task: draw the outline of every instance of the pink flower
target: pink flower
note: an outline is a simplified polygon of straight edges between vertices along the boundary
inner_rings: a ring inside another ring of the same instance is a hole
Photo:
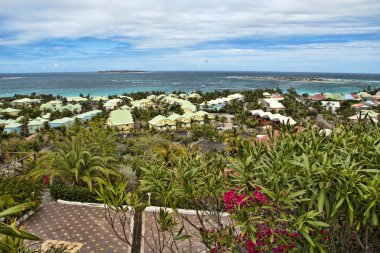
[[[234,208],[236,202],[239,197],[239,195],[233,190],[229,190],[231,191],[227,191],[224,196],[224,202],[226,210],[230,210]]]
[[[298,233],[296,232],[291,232],[290,235],[291,238],[300,237],[302,236]]]
[[[47,185],[50,183],[50,177],[47,175],[46,174],[43,178],[43,182],[46,186]]]
[[[254,194],[255,199],[261,204],[264,205],[268,203],[268,200],[266,196],[262,193],[258,191],[257,190]]]
[[[287,247],[285,246],[287,245],[279,245],[278,247],[274,248],[273,249],[273,253],[281,253],[285,251]]]

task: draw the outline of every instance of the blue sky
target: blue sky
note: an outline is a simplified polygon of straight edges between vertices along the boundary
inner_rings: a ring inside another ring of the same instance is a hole
[[[380,73],[380,0],[268,0],[264,1],[232,0],[209,0],[205,1],[189,0],[111,0],[107,1],[97,0],[59,0],[55,1],[39,0],[0,0],[0,73],[17,72],[41,72],[94,71],[108,69],[175,70],[229,70],[262,71],[337,72],[372,73]]]

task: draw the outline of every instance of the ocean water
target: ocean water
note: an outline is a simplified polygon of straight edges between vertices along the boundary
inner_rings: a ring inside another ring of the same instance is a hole
[[[227,89],[232,90],[239,90],[265,88],[279,88],[285,90],[291,87],[295,88],[299,93],[338,92],[343,93],[358,92],[370,86],[372,88],[380,88],[380,74],[350,74],[328,73],[296,73],[274,72],[192,72],[154,72],[136,73],[108,74],[91,72],[85,73],[44,73],[22,74],[0,74],[0,97],[11,96],[15,94],[29,94],[33,92],[66,96],[76,96],[81,93],[87,95],[95,96],[102,95],[110,95],[141,91],[150,91],[154,90],[168,92],[182,90],[180,91],[188,92],[199,89],[203,91],[223,90]],[[288,79],[292,77],[301,78],[316,78],[323,79],[323,81],[314,82],[302,80],[303,81],[292,81]],[[285,78],[282,80],[276,80],[279,78]]]

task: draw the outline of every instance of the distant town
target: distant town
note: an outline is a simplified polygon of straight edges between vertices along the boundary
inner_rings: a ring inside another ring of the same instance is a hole
[[[92,96],[83,94],[73,97],[66,97],[43,94],[17,95],[0,99],[0,217],[17,217],[1,224],[7,249],[38,250],[33,252],[234,252],[233,247],[239,247],[238,252],[306,252],[313,247],[330,252],[336,246],[347,252],[360,252],[361,246],[356,240],[347,239],[342,235],[358,236],[361,244],[377,249],[376,233],[368,235],[368,240],[364,241],[367,229],[375,229],[377,225],[377,194],[379,190],[379,111],[380,91],[369,89],[357,93],[343,94],[339,93],[299,94],[294,90],[259,89],[255,90],[199,92],[186,93],[179,91],[168,94],[159,91],[129,93],[111,96]],[[359,221],[368,216],[371,221],[358,228]],[[16,245],[10,238],[21,239]],[[246,234],[254,234],[255,241]]]

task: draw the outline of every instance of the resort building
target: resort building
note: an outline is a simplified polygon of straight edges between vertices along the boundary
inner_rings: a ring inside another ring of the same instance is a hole
[[[310,95],[309,98],[310,100],[315,101],[321,101],[326,99],[324,95],[322,94],[321,94],[317,93],[319,94]]]
[[[118,105],[119,104],[123,102],[123,100],[118,98],[114,98],[116,99],[111,99],[104,103],[103,108],[107,110],[114,110]]]
[[[363,100],[365,100],[372,99],[372,95],[367,92],[359,92],[357,95]]]
[[[20,110],[12,108],[7,108],[2,110],[1,109],[0,113],[6,115],[13,117],[17,117],[20,111]]]
[[[174,97],[170,96],[166,96],[166,97],[162,99],[170,104],[172,104],[176,103],[180,105],[182,109],[185,113],[188,112],[195,112],[197,109],[195,105],[190,102],[190,101]]]
[[[345,94],[343,99],[346,100],[360,100],[360,97],[356,94]]]
[[[357,110],[364,110],[369,108],[368,106],[363,103],[355,103],[357,104],[352,104],[351,107]]]
[[[149,123],[149,127],[150,129],[161,130],[175,130],[176,128],[176,122],[165,117],[161,115],[159,115],[150,120]]]
[[[33,104],[37,104],[41,103],[41,100],[39,99],[21,98],[23,99],[17,99],[12,101],[11,104],[13,106],[28,106]]]
[[[271,123],[276,124],[286,124],[295,125],[297,122],[292,119],[291,117],[283,116],[279,114],[273,114],[270,112],[265,112],[262,110],[252,110],[251,113],[254,117],[260,121],[261,125],[267,125]]]
[[[380,91],[379,91],[374,95],[371,97],[376,100],[380,100]]]
[[[90,120],[94,117],[102,112],[101,110],[95,110],[87,112],[86,112],[78,115],[73,118],[76,118],[82,121],[82,122],[86,122]]]
[[[271,98],[276,100],[279,101],[284,100],[285,99],[283,95],[279,94],[273,94],[272,93]]]
[[[82,105],[78,104],[68,104],[64,106],[62,105],[62,101],[57,100],[53,100],[41,105],[40,108],[40,110],[45,111],[59,111],[61,112],[66,109],[69,110],[74,113],[80,113],[82,109]]]
[[[125,110],[123,109],[130,110],[131,110],[131,107],[127,105],[124,105],[122,106],[118,109],[122,109]]]
[[[207,116],[210,120],[214,120],[214,116],[204,111],[199,111],[194,113],[192,112],[187,112],[182,115],[176,114],[176,113],[166,117],[159,115],[149,121],[149,127],[150,129],[161,130],[175,130],[178,128],[176,127],[185,128],[190,128],[192,123],[200,124],[200,125],[204,124],[205,117]]]
[[[322,101],[321,104],[322,102],[322,107],[326,110],[330,111],[335,112],[337,108],[340,108],[340,102],[336,101]]]
[[[132,101],[135,100],[131,97],[123,95],[120,95],[119,98],[124,99],[129,99],[127,100]]]
[[[344,96],[342,94],[336,93],[325,93],[323,94],[325,98],[325,99],[336,100],[343,100]]]
[[[154,106],[154,104],[151,100],[147,99],[143,99],[139,100],[131,101],[131,104],[133,108],[146,108]]]
[[[22,123],[22,121],[26,118],[23,116],[19,116],[21,117],[16,118],[16,122],[18,123]]]
[[[131,112],[128,110],[123,109],[119,109],[117,110],[111,111],[109,118],[107,121],[107,125],[111,127],[114,127],[119,130],[123,132],[128,132],[134,129],[134,121]]]
[[[28,128],[29,134],[33,134],[37,132],[37,130],[42,129],[44,125],[45,122],[48,122],[48,120],[47,120],[39,117],[31,121],[27,124]]]
[[[50,120],[51,116],[51,113],[47,113],[43,115],[42,114],[42,118],[48,120]]]
[[[42,104],[41,103],[40,110],[46,110],[57,111],[61,110],[62,106],[62,101],[58,100],[53,100],[46,103]]]
[[[65,127],[69,127],[73,125],[75,121],[73,118],[65,117],[66,118],[57,119],[50,122],[49,121],[49,126],[53,128]]]
[[[77,103],[84,102],[88,101],[88,98],[82,97],[78,96],[80,97],[67,97],[67,101],[70,102],[75,102]]]
[[[92,106],[97,106],[99,102],[102,102],[100,101],[104,102],[108,100],[108,97],[104,96],[96,96],[91,98],[91,102]]]
[[[154,101],[157,100],[157,96],[153,94],[151,95],[149,95],[146,99]]]
[[[103,101],[107,101],[108,99],[108,97],[104,96],[94,96],[96,97],[92,97],[91,100],[95,102]]]
[[[4,132],[7,133],[15,133],[20,134],[22,130],[22,124],[16,122],[12,122],[12,123],[5,124],[4,128]]]
[[[166,94],[161,94],[157,96],[157,100],[158,100],[162,99],[166,97]]]
[[[204,121],[206,116],[211,120],[215,119],[213,115],[208,113],[204,111],[198,111],[195,113],[186,113],[182,116],[189,119],[193,122],[199,124],[204,124]]]
[[[189,118],[184,117],[184,115],[180,115],[175,113],[168,117],[169,120],[176,122],[176,126],[180,127],[181,128],[190,128],[191,126],[191,119]]]
[[[203,97],[197,93],[193,93],[189,95],[188,98],[189,99],[200,99]]]
[[[239,93],[237,93],[227,96],[227,99],[230,101],[234,100],[238,100],[240,101],[244,100],[244,95],[243,95]]]
[[[276,100],[272,98],[263,98],[265,99],[260,99],[259,102],[261,104],[269,110],[272,110],[277,111],[285,109],[285,106],[283,104]]]
[[[188,99],[188,98],[187,94],[183,93],[182,93],[178,95],[179,98],[184,99]]]
[[[265,98],[271,98],[271,94],[269,92],[265,92],[262,94],[264,97]]]
[[[374,123],[378,123],[378,115],[380,114],[371,110],[364,110],[359,113],[348,118],[353,121],[365,120],[367,120],[371,119]]]
[[[58,111],[63,111],[65,109],[69,110],[74,113],[80,113],[82,110],[82,105],[78,104],[67,104],[66,106],[60,107],[62,108]]]
[[[7,119],[9,120],[0,120],[0,126],[3,127],[4,127],[4,132],[7,133],[15,133],[20,134],[22,129],[22,124],[21,124],[15,121],[17,120]]]
[[[371,108],[373,108],[377,107],[378,103],[376,101],[372,100],[367,100],[363,102],[364,104]]]
[[[244,96],[242,94],[236,93],[223,98],[219,98],[214,100],[206,101],[201,104],[200,105],[202,109],[214,111],[218,111],[222,109],[228,104],[235,100],[241,101],[244,100]]]

